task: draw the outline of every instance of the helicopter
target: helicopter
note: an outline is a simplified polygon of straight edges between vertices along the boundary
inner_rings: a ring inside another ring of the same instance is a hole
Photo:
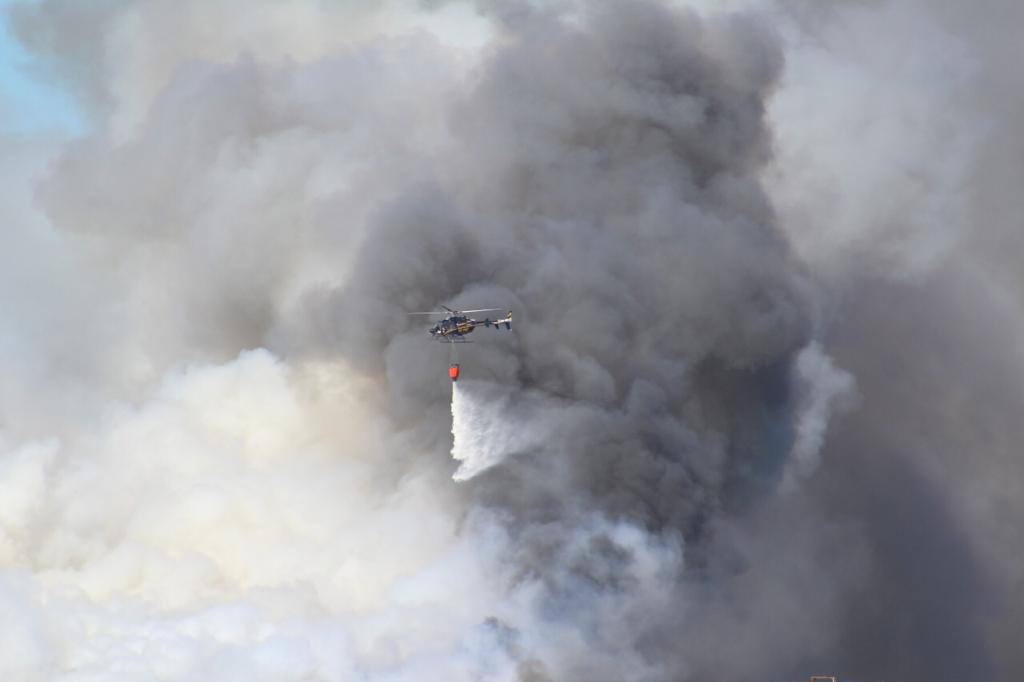
[[[427,331],[440,342],[451,343],[471,343],[463,337],[479,326],[499,328],[503,323],[506,329],[511,329],[512,310],[503,318],[492,320],[488,318],[479,321],[468,316],[469,313],[488,312],[502,310],[494,308],[490,309],[456,310],[442,305],[443,311],[415,312],[408,314],[413,315],[441,315],[446,316]]]

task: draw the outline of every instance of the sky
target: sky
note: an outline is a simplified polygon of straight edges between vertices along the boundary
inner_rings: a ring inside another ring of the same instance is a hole
[[[5,19],[0,25],[0,101],[4,102],[0,114],[0,129],[5,133],[28,134],[44,131],[61,131],[71,135],[79,132],[84,124],[83,117],[73,98],[35,69],[33,60],[12,35]],[[4,0],[0,5],[0,9],[4,9],[18,0]]]

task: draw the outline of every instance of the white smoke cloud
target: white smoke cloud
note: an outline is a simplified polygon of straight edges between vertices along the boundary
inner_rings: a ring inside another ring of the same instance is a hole
[[[968,236],[969,182],[980,142],[988,133],[988,125],[965,106],[968,89],[979,68],[962,39],[916,2],[851,3],[796,3],[793,22],[785,27],[791,33],[784,84],[771,106],[772,126],[778,138],[778,154],[768,182],[783,225],[801,256],[826,277],[850,277],[865,271],[897,277],[917,277],[950,257]]]
[[[819,466],[821,449],[824,444],[829,421],[836,411],[849,406],[855,395],[856,380],[850,373],[836,366],[833,361],[822,349],[818,342],[812,342],[799,353],[796,359],[795,372],[796,390],[799,396],[797,405],[796,432],[791,452],[784,473],[783,487],[791,490],[799,481],[809,476]]]
[[[192,367],[172,374],[140,405],[115,407],[96,430],[80,441],[30,443],[4,453],[0,481],[6,491],[0,511],[4,584],[13,625],[4,631],[0,669],[6,677],[25,679],[144,679],[346,679],[369,672],[389,680],[388,670],[417,669],[416,658],[443,654],[457,680],[476,668],[465,640],[491,613],[494,586],[484,578],[502,544],[479,533],[457,533],[443,486],[430,473],[411,474],[393,491],[377,482],[381,441],[389,437],[376,414],[363,409],[364,396],[346,394],[357,385],[330,368],[290,369],[265,351],[253,351],[225,365]],[[448,613],[443,623],[433,621],[438,608]]]

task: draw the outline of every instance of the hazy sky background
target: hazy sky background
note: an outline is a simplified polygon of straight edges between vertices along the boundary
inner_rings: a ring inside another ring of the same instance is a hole
[[[24,134],[47,130],[65,131],[72,134],[78,132],[82,124],[81,116],[72,98],[42,74],[34,71],[31,58],[12,35],[5,20],[0,33],[0,101],[4,102],[0,114],[0,123],[5,133]],[[3,0],[0,7],[5,8],[14,0]]]

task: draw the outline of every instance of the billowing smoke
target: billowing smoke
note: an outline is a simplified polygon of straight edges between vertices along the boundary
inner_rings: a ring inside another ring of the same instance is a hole
[[[77,133],[3,133],[4,221],[0,425],[0,678],[24,680],[784,680],[827,672],[858,680],[1011,679],[1023,663],[1015,635],[1024,623],[1021,432],[1023,311],[1019,251],[1020,112],[1016,31],[1023,12],[1012,3],[740,1],[327,3],[37,0],[7,7],[8,22],[42,76],[74,95],[84,123]],[[474,331],[455,386],[447,378],[448,350],[405,313],[440,306],[513,309],[516,329]]]

